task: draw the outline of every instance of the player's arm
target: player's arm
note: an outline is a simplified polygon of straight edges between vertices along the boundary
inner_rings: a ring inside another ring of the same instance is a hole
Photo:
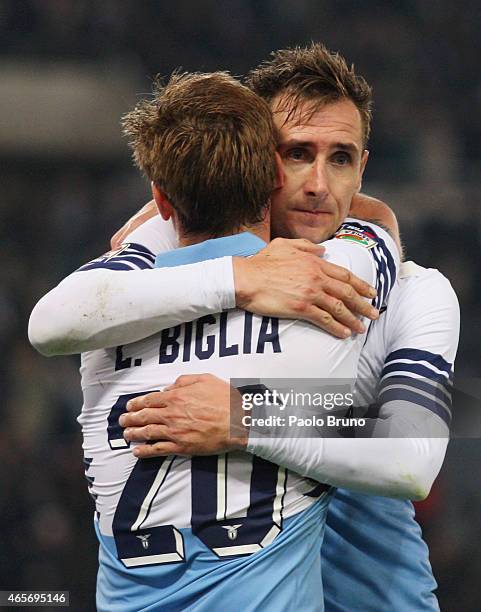
[[[403,305],[411,308],[401,308],[388,340],[389,353],[386,358],[378,393],[378,406],[367,427],[359,430],[359,434],[373,437],[357,439],[304,439],[300,445],[296,440],[282,439],[270,440],[250,439],[249,451],[318,480],[340,487],[355,489],[367,493],[421,500],[427,496],[443,462],[448,441],[451,416],[451,380],[459,333],[459,305],[449,282],[437,272],[431,270],[419,283],[413,284],[411,293],[405,293]]]
[[[447,443],[446,432],[442,424],[430,424],[431,434],[435,425],[437,438],[419,437],[421,433],[418,428],[409,429],[409,421],[403,423],[403,434],[413,438],[338,439],[334,438],[295,438],[283,437],[282,433],[289,433],[280,429],[278,436],[260,436],[258,431],[253,436],[247,427],[241,426],[244,414],[240,394],[226,382],[211,375],[182,376],[171,389],[135,398],[128,403],[128,412],[120,417],[120,424],[126,428],[124,435],[128,441],[142,443],[132,449],[135,455],[142,458],[151,458],[170,454],[187,455],[215,454],[232,450],[244,450],[317,481],[370,494],[418,500],[426,497],[443,461]],[[250,415],[254,419],[259,416],[255,409]],[[293,414],[295,409],[287,407],[286,413]]]
[[[177,324],[226,309],[249,304],[252,311],[269,316],[282,316],[307,320],[338,337],[346,337],[353,331],[361,333],[364,329],[357,316],[376,318],[378,314],[364,297],[373,297],[373,289],[365,282],[342,268],[319,258],[324,250],[306,241],[289,241],[278,239],[246,262],[241,258],[225,258],[169,269],[154,269],[144,260],[140,266],[126,260],[128,252],[112,253],[70,275],[40,300],[32,312],[29,324],[29,336],[32,344],[44,355],[69,354],[130,343]],[[129,236],[129,242],[143,246],[151,253],[150,264],[155,253],[176,248],[176,238],[171,225],[147,210],[148,221],[144,220]]]
[[[448,440],[446,437],[442,438],[410,437],[412,438],[376,438],[372,439],[360,438],[309,438],[300,440],[285,438],[249,439],[248,451],[274,463],[282,465],[302,475],[333,486],[356,490],[362,493],[379,495],[404,499],[421,500],[426,498],[443,462]],[[405,423],[404,432],[409,435],[408,423]],[[419,431],[414,430],[411,435],[419,437]]]
[[[273,316],[302,318],[339,337],[345,337],[347,331],[346,326],[353,331],[361,332],[353,313],[366,316],[367,303],[360,301],[360,296],[371,297],[363,290],[367,287],[356,285],[356,277],[346,268],[323,261],[321,269],[312,266],[312,279],[299,277],[297,284],[292,286],[287,293],[282,281],[291,274],[282,258],[289,248],[294,256],[298,254],[290,242],[281,239],[273,242],[268,252],[263,253],[258,257],[251,260],[235,258],[233,264],[237,306],[259,314]],[[352,201],[349,215],[357,220],[367,221],[383,228],[390,234],[402,256],[402,247],[397,219],[391,208],[384,201],[362,194],[355,194]],[[152,200],[136,213],[113,237],[111,241],[112,248],[118,248],[128,237],[129,233],[157,215],[156,203]],[[257,270],[270,263],[270,271],[266,269],[266,274],[258,274]],[[299,269],[299,261],[291,273],[295,276]],[[324,293],[315,289],[321,282]],[[282,269],[282,279],[277,275]]]
[[[234,278],[235,296],[229,297],[237,306],[261,315],[297,318],[311,322],[336,337],[345,338],[352,332],[360,333],[364,331],[358,317],[376,318],[377,314],[364,298],[374,298],[368,286],[346,268],[299,252],[304,247],[289,240],[277,239],[258,255],[250,259],[234,258],[232,264]],[[391,236],[402,254],[398,223],[394,213],[386,203],[364,194],[354,194],[349,215],[359,220],[369,221],[385,229]],[[162,227],[162,222],[153,199],[141,209],[118,230],[111,240],[112,249],[117,248],[128,238],[130,233],[152,219],[152,226]],[[124,337],[122,323],[115,327],[116,344],[126,344],[129,340]],[[286,259],[291,255],[293,259]]]
[[[234,287],[231,258],[223,258],[173,269],[154,269],[155,253],[174,248],[176,239],[173,228],[159,218],[161,225],[153,218],[131,234],[129,243],[88,263],[69,276],[40,300],[32,311],[29,323],[29,338],[34,347],[45,355],[68,354],[129,343],[147,337],[160,330],[197,317],[234,306]]]

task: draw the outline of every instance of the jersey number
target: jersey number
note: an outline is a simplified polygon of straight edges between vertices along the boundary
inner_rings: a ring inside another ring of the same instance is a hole
[[[227,517],[227,496],[229,453],[224,455],[191,457],[192,532],[211,550],[218,556],[223,558],[253,553],[271,543],[282,528],[282,504],[285,491],[286,477],[285,469],[257,457],[253,457],[250,484],[250,504],[245,516],[232,518]],[[112,528],[117,547],[118,557],[126,567],[133,567],[185,561],[184,543],[181,531],[173,525],[144,527],[155,499],[174,466],[176,456],[137,460],[123,490],[114,516]],[[127,401],[150,391],[121,395],[112,407],[108,420],[108,439],[112,450],[124,449],[129,446],[122,436],[122,429],[118,423],[119,415],[125,412]]]

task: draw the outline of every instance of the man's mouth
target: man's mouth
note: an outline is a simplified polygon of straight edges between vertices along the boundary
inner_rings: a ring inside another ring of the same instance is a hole
[[[325,210],[314,210],[308,209],[294,208],[293,211],[296,212],[301,213],[312,216],[313,218],[318,217],[320,217],[325,215],[329,215],[333,214],[329,211]]]

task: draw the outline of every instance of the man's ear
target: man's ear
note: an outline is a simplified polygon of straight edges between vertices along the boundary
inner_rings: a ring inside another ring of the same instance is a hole
[[[360,166],[360,174],[359,183],[357,187],[357,192],[360,192],[362,187],[362,181],[363,175],[369,156],[369,152],[368,150],[364,150],[362,154]]]
[[[157,206],[160,216],[166,221],[170,219],[173,215],[173,208],[165,193],[157,187],[153,181],[151,185],[153,197]]]
[[[276,170],[276,179],[275,183],[274,190],[279,189],[284,186],[285,177],[283,165],[281,158],[278,152],[275,152]]]

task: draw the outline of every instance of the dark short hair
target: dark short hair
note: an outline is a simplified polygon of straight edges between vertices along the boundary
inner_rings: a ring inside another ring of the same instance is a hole
[[[363,77],[355,73],[353,64],[349,67],[341,54],[331,52],[322,44],[313,42],[309,46],[289,48],[272,52],[270,59],[262,63],[247,75],[246,84],[256,93],[270,103],[273,99],[281,94],[287,94],[290,109],[294,111],[298,102],[306,100],[312,101],[314,111],[325,104],[345,98],[351,100],[360,112],[363,129],[363,142],[366,146],[369,137],[372,111],[372,89]]]
[[[276,171],[275,157],[276,133],[271,111],[266,102],[226,72],[209,73],[174,73],[166,85],[159,82],[155,85],[153,99],[141,101],[133,110],[124,116],[122,122],[124,133],[129,139],[135,163],[166,195],[176,211],[184,232],[190,234],[205,234],[213,237],[238,230],[242,225],[253,225],[265,218],[270,195],[275,185]]]

